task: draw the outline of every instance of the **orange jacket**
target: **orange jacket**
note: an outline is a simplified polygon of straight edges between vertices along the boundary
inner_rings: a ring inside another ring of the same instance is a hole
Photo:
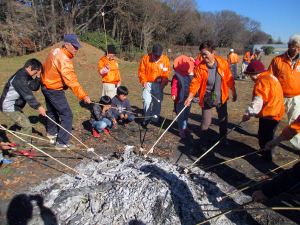
[[[69,87],[80,100],[81,100],[88,95],[82,88],[79,83],[74,71],[73,64],[71,60],[74,56],[67,51],[67,50],[61,47],[51,50],[48,54],[43,66],[44,71],[41,77],[42,86],[54,90],[64,90]]]
[[[237,54],[233,52],[231,52],[228,56],[228,60],[229,64],[238,63],[239,61],[239,59],[238,54]]]
[[[243,62],[250,63],[252,62],[250,61],[254,59],[258,57],[254,54],[251,55],[251,59],[250,56],[250,52],[247,52],[244,56],[243,58]]]
[[[293,138],[294,136],[300,132],[300,114],[295,121],[294,121],[282,131],[281,136],[282,136],[284,140],[289,140]]]
[[[145,55],[142,59],[138,70],[138,74],[140,81],[141,85],[142,84],[146,82],[156,82],[160,83],[164,82],[166,86],[168,83],[169,76],[170,70],[170,64],[168,56],[162,55],[159,61],[155,62],[152,57],[152,53],[149,54]]]
[[[204,59],[203,58],[201,54],[199,54],[197,58],[200,62]]]
[[[207,67],[206,62],[203,61],[196,67],[195,74],[192,81],[190,85],[189,93],[191,93],[195,95],[199,88],[199,105],[203,107],[204,107],[204,102],[203,98],[206,91],[207,82],[208,76],[209,75]],[[220,57],[216,56],[215,57],[216,62],[217,60],[218,66],[218,72],[221,76],[222,80],[221,84],[222,102],[224,105],[225,101],[227,101],[229,94],[228,86],[231,90],[235,85],[234,79],[232,76],[228,62],[224,59]]]
[[[117,64],[117,60],[115,57],[112,61],[112,59],[109,59],[105,56],[103,56],[99,61],[99,69],[98,67],[99,74],[103,77],[102,80],[104,83],[117,84],[119,83],[121,79],[119,71],[118,62]],[[99,72],[109,63],[110,65],[110,70],[108,73],[102,74]]]
[[[299,59],[295,66],[293,70],[290,64],[290,61],[287,55],[288,54],[287,52],[283,54],[274,58],[273,59],[269,67],[269,72],[277,77],[282,86],[284,97],[293,97],[299,95],[300,95],[300,61]]]
[[[273,75],[268,72],[270,71],[266,71],[259,75],[258,79],[255,83],[253,90],[253,100],[255,96],[260,96],[263,100],[263,105],[262,110],[254,117],[259,118],[261,118],[273,120],[277,120],[275,121],[281,120],[285,112],[284,102],[282,89],[280,84],[277,78]]]

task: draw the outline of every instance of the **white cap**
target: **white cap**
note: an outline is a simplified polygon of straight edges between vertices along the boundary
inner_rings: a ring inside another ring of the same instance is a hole
[[[230,49],[230,52],[234,52],[234,49]]]

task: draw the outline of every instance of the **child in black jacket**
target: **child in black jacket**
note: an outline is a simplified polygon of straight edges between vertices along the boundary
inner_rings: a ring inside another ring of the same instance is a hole
[[[110,131],[105,128],[113,126],[112,125],[112,123],[116,125],[116,121],[113,116],[111,106],[111,98],[108,96],[102,96],[99,102],[96,102],[100,104],[94,104],[90,120],[91,125],[92,123],[93,131],[93,136],[96,137],[100,137],[99,133],[103,131],[105,133],[110,133]]]

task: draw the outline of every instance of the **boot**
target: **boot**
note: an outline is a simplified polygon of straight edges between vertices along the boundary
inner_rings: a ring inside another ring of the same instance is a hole
[[[100,137],[100,135],[98,131],[93,128],[92,130],[94,138],[95,137]]]

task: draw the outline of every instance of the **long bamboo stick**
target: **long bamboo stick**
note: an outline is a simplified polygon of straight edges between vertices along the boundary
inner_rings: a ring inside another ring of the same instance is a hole
[[[185,105],[185,106],[174,119],[168,127],[162,134],[159,138],[154,144],[149,151],[145,154],[144,158],[147,158],[147,156],[149,153],[153,153],[153,150],[156,145],[168,130],[176,120],[181,114],[188,106],[189,105]],[[193,98],[192,97],[190,101],[192,101]]]
[[[57,123],[53,120],[47,115],[46,116],[47,118],[58,126],[69,134],[73,137],[80,143],[85,147],[87,148],[87,151],[90,151],[98,157],[99,157],[100,160],[104,161],[103,157],[94,152],[94,149],[92,148],[90,148],[82,142],[71,133],[64,128],[59,124]]]
[[[44,154],[61,164],[71,170],[79,174],[80,175],[84,176],[82,177],[87,177],[83,174],[82,174],[74,169],[61,162],[55,158],[50,155],[46,153],[40,149],[36,147],[30,143],[29,143],[20,137],[9,130],[5,128],[1,125],[0,126],[0,127],[11,134],[27,144],[33,148]]]
[[[215,146],[216,146],[230,133],[244,121],[242,121],[234,127],[228,132],[217,142],[208,150],[203,154],[193,163],[187,168],[184,169],[184,172],[187,173],[188,173],[190,168],[194,165],[202,158],[212,150],[213,150]]]

